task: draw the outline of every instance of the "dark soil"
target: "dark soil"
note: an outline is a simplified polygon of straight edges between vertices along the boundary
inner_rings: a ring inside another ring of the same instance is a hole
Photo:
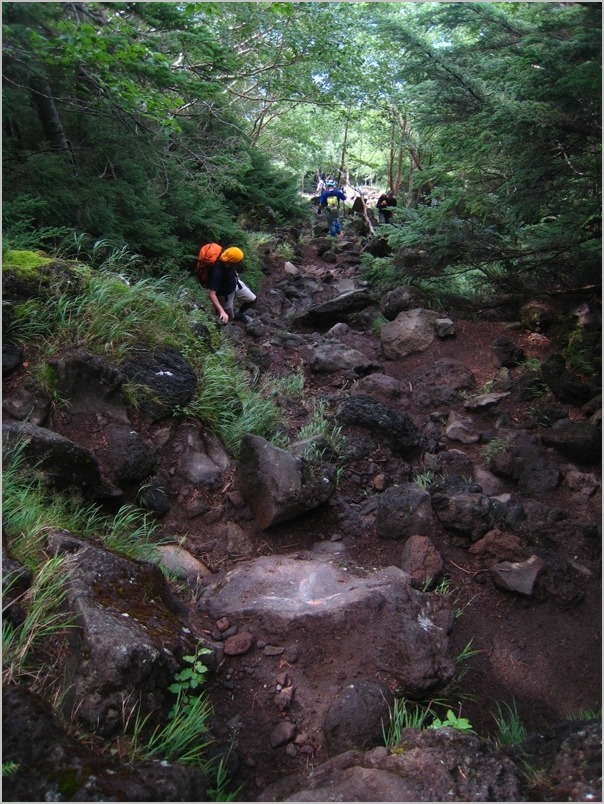
[[[550,595],[528,600],[495,589],[483,562],[468,552],[468,539],[453,536],[438,526],[432,537],[445,562],[445,570],[458,614],[451,637],[451,653],[457,657],[470,642],[475,654],[461,665],[457,684],[445,692],[448,701],[469,720],[481,737],[496,733],[495,702],[515,703],[523,725],[529,733],[538,732],[584,708],[594,711],[601,707],[601,544],[558,544],[579,566],[584,579],[581,599],[567,600]],[[234,782],[244,786],[240,796],[252,801],[265,785],[285,775],[326,759],[320,742],[310,738],[299,753],[270,748],[269,734],[280,716],[271,703],[276,683],[285,672],[295,684],[295,664],[276,656],[270,665],[252,653],[242,657],[227,657],[210,687],[220,739],[235,738],[239,760]],[[364,567],[399,566],[402,543],[380,539],[373,529],[358,537],[341,531],[341,513],[345,502],[360,502],[376,491],[354,482],[355,466],[347,466],[336,499],[303,518],[259,532],[251,520],[238,522],[252,541],[256,555],[289,554],[311,549],[318,541],[342,540],[349,559]],[[545,359],[555,348],[548,336],[507,328],[503,322],[458,320],[452,310],[457,336],[436,341],[428,351],[396,361],[384,361],[376,335],[351,331],[345,342],[383,365],[385,373],[403,381],[411,370],[445,357],[461,361],[474,375],[478,389],[494,377],[496,370],[491,358],[490,342],[499,337],[508,338],[523,349],[527,358]],[[185,546],[214,570],[225,570],[234,565],[212,527],[197,525],[173,506],[164,524],[163,532],[186,536]],[[306,377],[306,394],[329,397],[347,387],[348,379],[332,375],[313,375],[307,367],[304,350],[270,348],[270,372],[282,376],[302,366]],[[574,518],[599,522],[599,498],[580,502],[563,486],[542,502]],[[531,426],[538,434],[529,406],[512,397],[497,410],[508,414],[517,427]],[[323,661],[331,666],[343,661],[340,678],[348,678],[347,666],[338,653],[337,633],[320,633],[310,639],[324,643]],[[302,269],[319,275],[327,270],[309,248],[303,261],[296,262]],[[430,411],[412,403],[404,410],[421,429],[428,424]],[[282,275],[276,266],[268,276],[257,306],[260,315],[263,296]],[[460,446],[473,461],[484,448],[484,443]],[[361,657],[366,649],[363,632],[358,633],[358,652]],[[299,405],[299,424],[308,417],[308,406]],[[352,270],[327,266],[335,277]],[[335,691],[326,685],[323,691],[327,705]],[[199,628],[212,631],[215,624],[199,622]],[[569,410],[571,418],[581,419],[579,411]],[[227,483],[221,492],[232,491],[236,487]],[[237,623],[252,632],[253,624]]]

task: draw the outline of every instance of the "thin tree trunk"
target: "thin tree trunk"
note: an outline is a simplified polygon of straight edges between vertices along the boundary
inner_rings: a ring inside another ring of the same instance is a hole
[[[408,185],[406,207],[409,208],[413,205],[413,176],[414,172],[413,167],[413,161],[410,159],[409,164]]]
[[[388,184],[389,188],[393,188],[394,182],[394,161],[395,139],[395,128],[396,128],[394,116],[393,116],[391,125],[390,142],[389,162],[388,171],[388,177],[389,181]]]
[[[338,186],[340,186],[342,173],[344,172],[345,166],[346,155],[348,140],[349,120],[349,116],[347,115],[345,126],[343,147],[342,148],[341,159],[339,168],[338,173]]]
[[[397,173],[395,182],[390,186],[395,194],[398,195],[398,192],[402,179],[403,148],[402,143],[399,146],[397,168]]]
[[[46,138],[60,150],[66,154],[72,166],[75,174],[78,168],[73,149],[65,133],[52,93],[50,86],[45,79],[37,79],[31,83],[32,97]]]

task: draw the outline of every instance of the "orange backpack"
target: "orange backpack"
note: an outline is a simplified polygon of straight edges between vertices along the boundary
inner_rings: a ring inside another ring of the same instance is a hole
[[[209,243],[202,246],[200,249],[197,261],[196,272],[197,277],[202,287],[207,288],[209,281],[211,268],[216,262],[222,253],[223,249],[218,243]]]

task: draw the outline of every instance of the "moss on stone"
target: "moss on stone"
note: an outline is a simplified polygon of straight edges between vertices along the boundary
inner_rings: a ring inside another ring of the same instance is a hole
[[[12,250],[3,256],[2,268],[3,272],[8,271],[13,272],[24,279],[31,278],[37,274],[40,267],[49,263],[51,259],[48,255],[40,251],[14,251]]]

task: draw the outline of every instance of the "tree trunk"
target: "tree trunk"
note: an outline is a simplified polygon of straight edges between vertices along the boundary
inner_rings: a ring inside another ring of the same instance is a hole
[[[46,138],[56,146],[58,150],[66,154],[75,173],[77,173],[78,167],[71,144],[65,134],[50,86],[45,79],[36,79],[31,83],[32,97]]]
[[[346,153],[347,149],[348,140],[349,120],[349,116],[347,116],[345,126],[344,135],[344,139],[341,156],[340,166],[338,172],[338,186],[342,185],[341,184],[341,178],[345,168]]]

